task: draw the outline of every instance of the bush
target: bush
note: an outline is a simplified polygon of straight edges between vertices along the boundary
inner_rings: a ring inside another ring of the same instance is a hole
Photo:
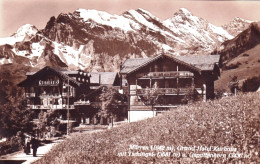
[[[23,146],[23,138],[21,138],[17,136],[14,136],[12,137],[6,141],[1,143],[0,144],[0,155],[3,155],[15,152],[16,151],[21,150]]]
[[[250,78],[244,81],[242,85],[242,91],[245,92],[252,92],[257,91],[260,85],[260,76],[256,77],[257,76]]]
[[[32,127],[33,127],[31,120],[32,121],[34,114],[34,113],[32,110],[28,109],[26,109],[25,105],[21,105],[17,106],[7,103],[9,104],[1,105],[0,106],[0,135],[4,137],[10,137],[16,135],[16,133],[20,131],[24,133],[29,133],[33,131]]]
[[[235,90],[239,90],[238,84],[239,86],[239,84],[237,76],[233,76],[235,77],[232,77],[231,81],[229,82],[228,86],[230,89],[231,93],[235,93]]]
[[[38,120],[36,124],[37,127],[36,128],[38,135],[38,137],[42,138],[55,136],[57,132],[58,131],[60,126],[60,121],[56,118],[58,117],[57,113],[59,112],[55,111],[52,111],[50,110],[46,112],[41,111],[38,116]]]
[[[241,64],[242,63],[238,62],[234,64],[233,63],[229,65],[226,65],[225,69],[227,70],[234,69],[238,68]]]

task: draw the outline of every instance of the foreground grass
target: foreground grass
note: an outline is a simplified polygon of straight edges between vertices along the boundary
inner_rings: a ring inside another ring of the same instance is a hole
[[[259,141],[260,117],[260,93],[248,93],[250,94],[236,96],[208,102],[201,102],[187,106],[183,106],[175,110],[154,118],[126,125],[101,132],[89,134],[77,134],[66,140],[57,146],[37,163],[154,163],[234,163],[238,162],[249,163],[260,163],[260,145]],[[197,146],[206,146],[231,147],[236,148],[235,154],[242,153],[243,157],[233,158],[227,156],[232,152],[224,151],[212,151],[177,150],[177,146],[184,146],[188,147]],[[154,151],[150,150],[131,150],[129,145],[149,146],[156,145],[175,146],[175,151],[165,150],[162,152],[171,152],[170,157],[160,157],[156,154],[163,151],[158,150]],[[153,152],[157,155],[153,157],[143,157],[121,156],[120,152],[130,152]],[[215,158],[189,157],[192,153],[206,153],[222,153],[227,154],[226,158],[219,157]],[[178,158],[178,153],[185,153],[188,157],[179,156]]]

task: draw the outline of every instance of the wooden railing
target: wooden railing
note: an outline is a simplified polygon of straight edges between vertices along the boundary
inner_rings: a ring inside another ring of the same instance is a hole
[[[101,107],[102,106],[102,102],[92,102],[89,104],[93,107]],[[127,102],[118,102],[118,105],[127,105]]]
[[[73,103],[75,104],[73,105],[88,105],[92,104],[88,101],[78,101]]]
[[[43,106],[45,105],[26,105],[31,109],[67,109],[68,105],[49,105]],[[69,105],[69,109],[75,109],[74,105]]]
[[[67,92],[63,92],[62,95],[63,97],[67,97],[68,95],[68,93]],[[72,92],[70,92],[69,95],[70,97],[73,96]]]
[[[43,93],[38,96],[40,97],[61,97],[61,94],[59,93]]]
[[[139,76],[144,77],[146,77],[150,78],[155,77],[192,77],[195,75],[191,72],[187,71],[170,71],[168,72],[150,72],[147,74],[143,74]]]
[[[188,92],[189,88],[158,88],[157,90],[158,94],[186,94]],[[145,93],[147,89],[137,89],[136,92],[136,94],[140,95],[145,94]]]

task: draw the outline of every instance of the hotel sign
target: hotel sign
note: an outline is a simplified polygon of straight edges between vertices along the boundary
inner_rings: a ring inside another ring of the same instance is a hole
[[[50,80],[46,81],[39,80],[39,86],[58,86],[59,84],[59,80],[54,80],[56,81],[52,80],[54,81]]]

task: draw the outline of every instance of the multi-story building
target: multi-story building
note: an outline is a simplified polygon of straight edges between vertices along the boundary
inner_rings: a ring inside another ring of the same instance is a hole
[[[24,87],[25,91],[25,95],[27,99],[28,108],[35,110],[39,112],[42,110],[46,111],[47,110],[58,110],[62,118],[66,118],[66,114],[67,110],[70,110],[70,114],[75,118],[77,114],[75,111],[75,107],[74,103],[79,100],[81,95],[90,91],[90,77],[88,73],[83,71],[70,71],[63,69],[46,66],[42,69],[37,72],[28,72],[25,80],[17,85],[21,87]]]
[[[78,122],[79,123],[100,123],[100,118],[97,118],[96,115],[101,108],[101,103],[99,97],[102,92],[102,87],[113,87],[119,89],[120,85],[120,81],[118,73],[114,72],[86,72],[79,70],[75,71],[71,71],[64,69],[58,68],[54,68],[47,66],[37,72],[28,72],[25,80],[17,85],[25,89],[25,96],[27,99],[27,104],[28,108],[34,110],[39,113],[40,111],[55,110],[62,119],[67,119],[67,113],[69,109],[70,119]]]
[[[217,80],[220,75],[219,65],[219,55],[195,56],[172,56],[167,54],[163,54],[152,58],[145,58],[127,59],[121,67],[120,74],[122,78],[122,81],[127,81],[126,84],[128,88],[128,121],[132,122],[157,115],[163,111],[171,109],[180,104],[187,103],[188,97],[194,98],[195,96],[204,100],[214,97],[214,81]],[[151,104],[152,97],[150,98],[150,102],[147,103],[147,96],[151,95],[153,91],[159,96]]]

